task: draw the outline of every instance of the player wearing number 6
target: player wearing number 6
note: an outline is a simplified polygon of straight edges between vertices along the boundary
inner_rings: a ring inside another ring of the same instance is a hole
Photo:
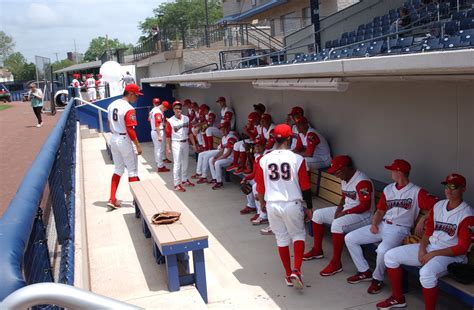
[[[285,124],[280,124],[273,129],[277,145],[277,149],[261,157],[255,173],[255,180],[257,184],[257,196],[263,212],[267,212],[270,225],[276,237],[279,254],[286,273],[285,281],[288,286],[293,286],[298,289],[303,289],[301,267],[305,244],[305,231],[304,220],[312,218],[312,202],[309,179],[304,158],[288,149],[292,138],[292,128]],[[289,246],[292,241],[294,249],[294,264],[292,270],[291,265]],[[306,201],[306,209],[302,205],[302,200]]]
[[[135,132],[134,128],[137,124],[136,115],[135,110],[131,104],[135,102],[142,93],[137,85],[133,84],[128,84],[125,88],[122,98],[114,101],[108,107],[108,121],[109,127],[113,135],[110,142],[112,155],[115,168],[111,183],[111,191],[110,198],[107,205],[112,208],[116,209],[120,207],[116,199],[116,193],[120,180],[125,168],[127,168],[129,178],[129,182],[138,181],[137,154],[140,155],[142,151]],[[137,155],[134,150],[133,145],[136,146]]]

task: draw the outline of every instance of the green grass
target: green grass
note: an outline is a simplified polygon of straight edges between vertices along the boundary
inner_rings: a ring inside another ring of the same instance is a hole
[[[5,110],[12,107],[11,105],[6,105],[0,104],[0,111]]]

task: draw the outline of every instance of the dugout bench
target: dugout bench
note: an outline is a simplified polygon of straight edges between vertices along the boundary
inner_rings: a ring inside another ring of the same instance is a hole
[[[135,214],[136,218],[141,218],[143,232],[146,238],[153,237],[153,254],[157,263],[166,265],[168,287],[170,291],[179,291],[181,286],[194,284],[204,301],[208,303],[204,251],[208,246],[208,234],[200,222],[175,194],[157,179],[152,179],[129,183],[134,198]],[[151,223],[152,216],[160,211],[177,211],[181,213],[180,220],[172,224],[164,225],[155,225]],[[194,273],[190,273],[188,251],[192,251]]]

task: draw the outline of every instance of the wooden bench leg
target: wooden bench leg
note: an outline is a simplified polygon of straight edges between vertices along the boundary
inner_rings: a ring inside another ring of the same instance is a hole
[[[146,221],[142,216],[142,229],[145,236],[145,238],[150,238],[151,236],[151,234],[146,222]]]
[[[199,249],[201,250],[197,250],[193,251],[193,261],[195,277],[196,288],[197,288],[201,296],[206,304],[208,303],[207,293],[206,274],[205,270],[204,249]]]
[[[180,289],[179,273],[177,261],[177,258],[175,254],[171,254],[173,255],[167,255],[166,258],[166,267],[167,271],[168,287],[169,291],[179,291]]]
[[[140,218],[141,214],[140,209],[139,209],[137,204],[134,199],[133,203],[135,210],[135,216],[136,218]]]
[[[157,245],[154,241],[153,244],[153,254],[155,258],[156,263],[160,265],[165,263],[166,262],[165,258],[162,254]]]

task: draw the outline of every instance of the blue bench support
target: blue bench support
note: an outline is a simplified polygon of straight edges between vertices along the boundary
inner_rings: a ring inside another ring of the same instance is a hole
[[[142,223],[142,229],[144,234],[147,239],[151,237],[151,233],[144,218],[143,217],[141,221]]]
[[[140,218],[141,214],[141,212],[135,201],[133,201],[133,205],[135,210],[135,216],[137,219]]]

